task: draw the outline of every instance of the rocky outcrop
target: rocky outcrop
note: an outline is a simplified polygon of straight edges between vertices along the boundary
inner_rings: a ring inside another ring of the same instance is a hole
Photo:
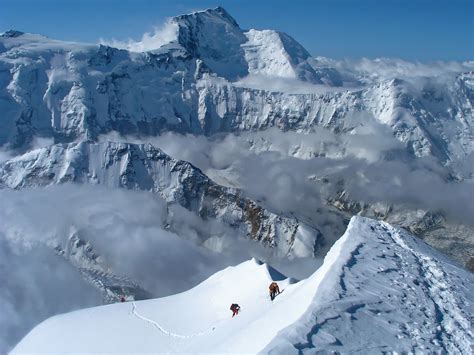
[[[53,247],[56,254],[63,258],[79,271],[85,280],[95,286],[101,292],[104,303],[112,303],[120,301],[122,297],[128,300],[139,300],[153,298],[152,294],[145,290],[136,283],[125,276],[114,273],[103,258],[95,251],[91,243],[80,237],[79,231],[72,231],[69,237],[64,245],[57,244],[49,246]]]

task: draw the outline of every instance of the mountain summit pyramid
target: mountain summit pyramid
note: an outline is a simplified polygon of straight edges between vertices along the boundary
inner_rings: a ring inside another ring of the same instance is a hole
[[[247,31],[242,30],[234,19],[221,7],[214,8],[172,18],[171,23],[176,24],[178,28],[177,35],[177,42],[192,56],[199,58],[216,74],[230,80],[244,77],[249,74],[261,74],[279,77],[285,77],[299,79],[316,83],[322,83],[313,68],[306,62],[310,57],[309,53],[297,42],[287,34],[270,30],[259,31],[254,29]]]

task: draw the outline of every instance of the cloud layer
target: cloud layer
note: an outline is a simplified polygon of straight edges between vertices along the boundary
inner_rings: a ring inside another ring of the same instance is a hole
[[[408,208],[441,211],[454,220],[471,225],[474,208],[470,202],[474,195],[473,168],[468,166],[473,156],[467,156],[461,161],[451,163],[464,177],[462,181],[453,180],[452,171],[430,157],[418,158],[411,155],[399,141],[395,139],[388,128],[366,118],[363,125],[358,126],[349,134],[335,134],[325,128],[318,128],[312,133],[282,132],[276,129],[210,138],[200,136],[182,135],[170,133],[145,139],[174,157],[192,162],[220,184],[239,187],[251,198],[263,201],[270,210],[282,213],[295,213],[298,217],[307,218],[325,225],[318,217],[318,209],[327,209],[326,200],[342,189],[346,190],[353,199],[371,203],[402,204]],[[113,135],[101,138],[141,142],[138,138]]]

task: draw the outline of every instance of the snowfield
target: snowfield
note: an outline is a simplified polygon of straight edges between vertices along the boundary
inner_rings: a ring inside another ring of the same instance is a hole
[[[38,353],[179,353],[188,352],[209,353],[222,352],[255,353],[260,352],[281,354],[313,352],[320,350],[348,353],[413,352],[429,352],[470,353],[474,342],[471,316],[474,312],[473,275],[452,263],[421,241],[410,235],[385,223],[361,217],[353,217],[346,232],[329,251],[322,266],[308,279],[298,282],[287,278],[269,266],[254,259],[219,272],[189,291],[169,297],[137,302],[128,302],[87,309],[52,317],[34,328],[13,350],[13,354],[33,352]],[[283,291],[272,303],[266,289],[272,280],[277,281]],[[229,309],[230,303],[238,303],[242,308],[241,313],[233,319]]]

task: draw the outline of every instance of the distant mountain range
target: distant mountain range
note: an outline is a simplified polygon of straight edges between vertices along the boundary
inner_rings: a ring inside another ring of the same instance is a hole
[[[354,67],[351,72],[339,63],[311,57],[303,47],[288,35],[272,30],[242,30],[231,16],[221,7],[172,18],[171,23],[176,27],[176,39],[154,51],[137,53],[105,46],[56,41],[42,36],[12,31],[5,32],[0,39],[0,108],[3,113],[1,124],[0,144],[8,143],[14,148],[26,147],[35,136],[50,137],[62,142],[77,139],[96,139],[100,134],[112,131],[155,135],[165,130],[210,135],[220,132],[233,132],[277,127],[283,130],[310,130],[316,126],[323,126],[338,132],[350,132],[354,127],[354,119],[362,120],[364,116],[373,116],[379,122],[391,128],[395,136],[416,156],[432,155],[443,162],[471,153],[474,148],[473,138],[474,62],[461,63],[453,68],[447,64],[443,69],[417,77],[416,70],[389,78]],[[299,94],[271,91],[271,79],[296,79],[303,83],[320,84],[320,93]],[[267,91],[244,87],[241,80],[251,75],[267,79]],[[403,64],[395,62],[392,67]]]

